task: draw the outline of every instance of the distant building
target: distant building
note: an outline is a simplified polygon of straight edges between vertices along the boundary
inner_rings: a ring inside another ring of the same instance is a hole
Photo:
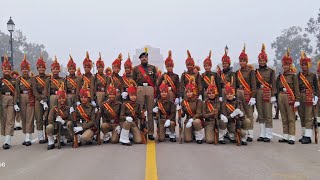
[[[160,48],[156,48],[148,45],[146,46],[142,48],[136,49],[136,51],[134,55],[132,60],[133,66],[139,65],[140,63],[139,55],[143,52],[144,52],[145,47],[148,49],[149,59],[149,63],[155,66],[160,70],[163,72],[164,72],[164,60],[163,55],[160,54]]]

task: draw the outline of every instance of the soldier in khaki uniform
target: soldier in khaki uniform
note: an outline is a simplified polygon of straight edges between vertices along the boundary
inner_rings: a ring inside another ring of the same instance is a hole
[[[134,84],[136,83],[132,82],[131,82],[129,87],[128,88],[128,92],[130,101],[124,103],[121,108],[120,119],[122,124],[122,128],[120,136],[120,141],[122,145],[131,146],[132,144],[129,139],[129,133],[131,132],[133,136],[133,140],[135,144],[140,144],[142,143],[142,139],[140,131],[138,127],[139,120],[140,121],[142,121],[142,110],[141,105],[136,102],[137,98],[137,88]]]
[[[202,108],[202,102],[198,99],[196,97],[198,92],[197,89],[195,81],[194,83],[193,75],[190,80],[185,89],[185,93],[186,97],[183,100],[181,104],[182,112],[182,117],[186,116],[184,132],[184,141],[186,142],[190,142],[192,141],[193,133],[194,132],[195,137],[197,144],[202,144],[202,141],[204,137],[204,134],[202,130],[203,128],[202,111],[201,106]]]
[[[52,108],[50,110],[48,118],[48,124],[46,128],[46,130],[48,137],[48,145],[47,149],[50,150],[55,148],[55,144],[53,136],[59,132],[59,122],[61,125],[60,143],[63,147],[67,142],[67,138],[72,140],[72,132],[73,134],[72,127],[73,125],[71,120],[71,116],[69,112],[70,110],[69,106],[67,106],[67,95],[64,89],[64,85],[65,84],[61,83],[60,87],[56,94],[58,99],[58,104]]]
[[[312,60],[306,56],[304,52],[301,52],[300,65],[302,70],[303,71],[298,73],[298,77],[300,94],[300,105],[298,109],[298,111],[300,118],[303,135],[301,139],[298,141],[304,144],[310,144],[312,135],[313,126],[314,106],[316,106],[318,102],[318,92],[319,94],[318,87],[318,82],[316,74],[309,72],[310,67],[311,69]]]
[[[220,127],[222,129],[227,129],[229,134],[230,141],[233,143],[237,142],[236,141],[236,135],[237,129],[241,131],[240,136],[241,140],[241,145],[247,145],[247,140],[245,131],[247,130],[248,126],[250,123],[249,119],[245,118],[244,110],[241,101],[237,100],[235,96],[234,90],[232,86],[227,85],[225,88],[226,95],[226,99],[227,100],[222,103],[221,119],[223,122],[227,122],[227,126],[224,125],[226,124],[221,124]]]
[[[208,100],[207,91],[208,86],[210,85],[211,79],[213,76],[213,81],[215,86],[218,87],[214,90],[216,90],[215,95],[215,97],[218,97],[221,102],[222,100],[221,83],[221,79],[219,75],[211,70],[212,67],[211,52],[210,50],[209,55],[204,61],[203,64],[205,71],[202,75],[203,94],[204,100]]]
[[[44,113],[48,108],[47,102],[47,97],[44,91],[47,79],[51,77],[45,74],[46,66],[46,64],[41,55],[39,59],[38,59],[36,64],[37,68],[39,74],[35,77],[35,88],[34,92],[35,100],[35,114],[36,124],[36,128],[38,132],[38,139],[40,144],[44,144],[45,142],[43,129],[44,123]]]
[[[127,90],[130,85],[130,81],[134,80],[132,78],[132,69],[133,69],[132,64],[129,53],[128,55],[128,59],[125,61],[124,65],[125,71],[122,77],[123,81],[123,92],[121,94],[123,102],[129,101],[128,94]]]
[[[117,91],[116,100],[121,101],[122,101],[121,96],[122,98],[123,86],[123,80],[119,73],[121,69],[122,54],[121,53],[118,56],[118,58],[114,60],[113,64],[112,62],[112,73],[111,78],[114,85]]]
[[[96,133],[97,129],[96,124],[96,114],[95,114],[97,111],[91,103],[90,105],[91,95],[91,94],[86,81],[85,81],[82,88],[80,89],[79,94],[81,103],[75,107],[77,108],[75,109],[72,107],[70,107],[70,114],[72,114],[75,110],[76,114],[76,120],[72,120],[77,122],[76,126],[68,126],[69,131],[73,131],[75,134],[79,134],[79,136],[78,140],[80,143],[83,142],[87,144],[92,144],[92,142],[93,138]]]
[[[119,141],[121,127],[120,120],[121,103],[120,102],[116,100],[116,88],[112,85],[114,84],[110,84],[108,88],[107,87],[108,100],[102,103],[102,104],[100,108],[100,112],[97,119],[100,119],[102,116],[102,120],[101,129],[104,135],[103,137],[103,141],[105,144],[109,142],[110,138],[108,134],[110,132],[112,133],[111,142],[114,143],[118,143]]]
[[[71,56],[70,54],[70,58],[67,65],[68,70],[69,74],[64,80],[65,84],[66,82],[65,87],[67,95],[67,106],[69,107],[73,107],[75,103],[76,93],[77,86],[78,82],[78,78],[75,73],[76,71],[76,65]]]
[[[245,51],[245,46],[239,57],[240,69],[235,73],[236,75],[236,82],[237,94],[236,92],[237,99],[241,101],[244,109],[244,112],[246,116],[250,121],[250,125],[247,132],[246,131],[247,137],[247,141],[252,142],[253,138],[253,130],[254,124],[253,111],[253,107],[256,103],[256,82],[255,71],[249,67],[248,66],[248,57]]]
[[[272,133],[273,122],[272,121],[272,104],[276,103],[276,100],[275,96],[276,92],[276,86],[275,71],[267,66],[267,59],[268,61],[267,55],[265,52],[265,46],[263,43],[261,52],[258,57],[259,63],[259,67],[256,71],[257,86],[256,97],[257,104],[256,104],[258,112],[258,121],[260,125],[260,136],[257,140],[260,142],[270,142],[273,136]]]
[[[180,93],[183,99],[185,96],[185,90],[186,86],[190,81],[190,80],[192,76],[194,80],[196,85],[196,95],[201,101],[202,99],[202,90],[203,92],[201,77],[199,74],[197,75],[194,73],[195,63],[193,58],[192,58],[190,53],[188,49],[187,51],[188,57],[185,62],[187,69],[187,71],[183,73],[182,74],[180,78],[181,78],[180,83]]]
[[[15,110],[21,112],[22,130],[22,131],[25,135],[25,139],[22,145],[30,146],[31,145],[32,135],[34,132],[34,117],[35,99],[33,91],[35,86],[35,82],[34,77],[30,77],[29,73],[30,71],[30,64],[27,60],[25,54],[23,59],[20,65],[22,73],[22,76],[19,77],[16,82],[15,93],[14,100]]]
[[[105,75],[109,77],[111,77],[112,73],[112,71],[111,67],[107,67],[105,70]]]
[[[137,84],[138,85],[137,90],[137,103],[142,107],[145,101],[146,102],[147,116],[148,132],[148,136],[149,140],[154,140],[154,126],[153,115],[152,110],[154,106],[155,90],[155,88],[157,77],[156,67],[152,65],[148,64],[148,55],[147,50],[146,48],[144,53],[140,54],[139,59],[141,60],[141,64],[133,68],[133,79]]]
[[[220,118],[221,114],[221,103],[218,99],[218,89],[217,84],[215,81],[214,75],[212,75],[209,83],[206,87],[206,95],[207,99],[204,103],[202,110],[203,117],[205,121],[205,131],[206,143],[210,144],[214,143],[214,138],[215,138],[219,139],[219,143],[221,144],[225,144],[224,138],[225,132],[225,130],[219,129],[219,126],[227,122],[223,122]],[[219,137],[214,137],[214,132],[215,128],[218,128],[219,133]],[[226,127],[226,123],[224,126]]]
[[[176,113],[176,106],[169,98],[169,88],[165,81],[162,81],[162,83],[159,87],[160,98],[156,103],[156,105],[154,109],[153,107],[153,111],[155,114],[158,127],[157,130],[158,135],[158,139],[161,143],[165,140],[165,136],[166,128],[168,128],[170,132],[169,137],[171,142],[176,142],[175,128],[176,124],[176,119],[175,121]]]
[[[16,82],[16,79],[11,77],[11,73],[12,67],[9,61],[7,56],[5,56],[2,64],[3,78],[0,79],[0,83],[2,110],[1,121],[1,134],[4,138],[3,150],[4,149],[9,149],[11,145],[11,139],[14,134],[15,113],[14,110],[14,98]],[[15,106],[15,110],[17,111],[18,110]]]
[[[282,122],[283,128],[283,138],[278,141],[281,143],[295,144],[295,132],[296,131],[295,124],[295,110],[300,104],[299,99],[300,95],[297,76],[293,73],[291,71],[292,62],[292,58],[291,58],[288,50],[286,54],[282,59],[283,74],[281,74],[278,76],[276,84],[277,84],[278,104],[281,115]]]
[[[158,78],[157,89],[157,95],[160,96],[160,89],[159,91],[160,86],[163,82],[165,80],[168,87],[168,100],[175,103],[175,105],[178,105],[180,103],[180,99],[179,99],[181,96],[179,88],[180,88],[179,76],[173,72],[174,64],[174,62],[172,58],[172,53],[170,50],[168,53],[168,56],[165,61],[165,65],[167,70],[167,72],[163,74]]]
[[[235,91],[236,79],[235,74],[232,70],[232,67],[230,67],[231,63],[231,60],[229,56],[228,55],[228,48],[226,45],[225,49],[225,53],[223,57],[222,58],[222,64],[223,68],[221,72],[221,80],[222,96],[225,101],[225,89],[226,85],[232,86]]]
[[[21,113],[19,110],[17,113],[16,111],[15,117],[15,121],[14,130],[22,130],[21,117]],[[12,71],[11,73],[11,77],[12,77],[16,79],[20,76],[20,75],[18,71]]]

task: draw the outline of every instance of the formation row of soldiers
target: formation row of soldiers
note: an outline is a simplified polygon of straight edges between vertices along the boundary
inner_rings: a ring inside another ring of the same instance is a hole
[[[93,64],[87,53],[83,62],[84,74],[76,73],[77,68],[71,56],[67,65],[69,74],[64,78],[59,76],[60,66],[56,58],[51,65],[52,76],[46,75],[46,62],[41,56],[36,63],[38,75],[34,76],[30,74],[30,65],[25,56],[21,64],[21,76],[14,78],[11,73],[11,66],[6,57],[2,65],[3,77],[0,81],[1,101],[2,108],[1,117],[1,134],[4,138],[3,149],[9,149],[14,132],[15,112],[21,112],[22,130],[25,135],[22,145],[30,146],[34,129],[34,118],[38,134],[38,139],[40,144],[48,142],[48,149],[55,148],[54,135],[59,134],[59,145],[67,143],[69,139],[73,144],[92,143],[93,139],[100,140],[100,129],[103,134],[103,142],[121,143],[125,145],[144,142],[144,132],[146,128],[148,140],[164,141],[167,134],[172,142],[176,142],[175,126],[179,125],[180,139],[183,135],[184,142],[191,142],[195,139],[198,144],[204,142],[225,144],[226,137],[231,142],[244,145],[253,140],[253,129],[254,121],[253,114],[255,105],[257,109],[260,134],[257,141],[269,143],[272,139],[272,104],[279,106],[283,127],[283,138],[278,141],[291,144],[295,144],[295,112],[298,108],[303,135],[300,141],[304,144],[310,144],[313,132],[313,118],[318,100],[318,82],[316,74],[309,72],[311,61],[303,52],[300,61],[302,71],[297,74],[293,70],[289,50],[282,59],[283,73],[276,77],[275,71],[267,66],[268,59],[264,44],[258,57],[259,68],[255,70],[248,64],[248,57],[244,48],[239,57],[240,68],[237,72],[232,71],[230,58],[226,47],[222,62],[223,69],[213,73],[212,68],[211,51],[203,63],[205,72],[201,75],[189,51],[185,62],[187,69],[180,77],[173,72],[174,62],[170,50],[165,61],[167,72],[161,75],[158,74],[155,66],[149,64],[147,50],[140,55],[141,64],[133,67],[129,56],[124,64],[125,72],[123,76],[118,75],[121,68],[122,55],[121,54],[112,62],[112,70],[107,68],[110,72],[104,73],[104,63],[101,57],[96,61],[97,73],[91,74]],[[154,132],[154,119],[157,126]],[[180,120],[185,117],[184,122]]]

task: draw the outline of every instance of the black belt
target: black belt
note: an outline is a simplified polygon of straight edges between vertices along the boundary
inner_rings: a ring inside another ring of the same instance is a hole
[[[13,93],[11,92],[1,92],[2,95],[8,95],[13,96]]]

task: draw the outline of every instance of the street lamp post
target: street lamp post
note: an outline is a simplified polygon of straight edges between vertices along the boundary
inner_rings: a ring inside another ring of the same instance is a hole
[[[13,68],[13,42],[12,33],[13,33],[15,29],[15,25],[11,17],[10,17],[9,21],[7,23],[7,28],[10,33],[10,39],[9,43],[10,41],[11,51],[11,60],[12,70]]]

